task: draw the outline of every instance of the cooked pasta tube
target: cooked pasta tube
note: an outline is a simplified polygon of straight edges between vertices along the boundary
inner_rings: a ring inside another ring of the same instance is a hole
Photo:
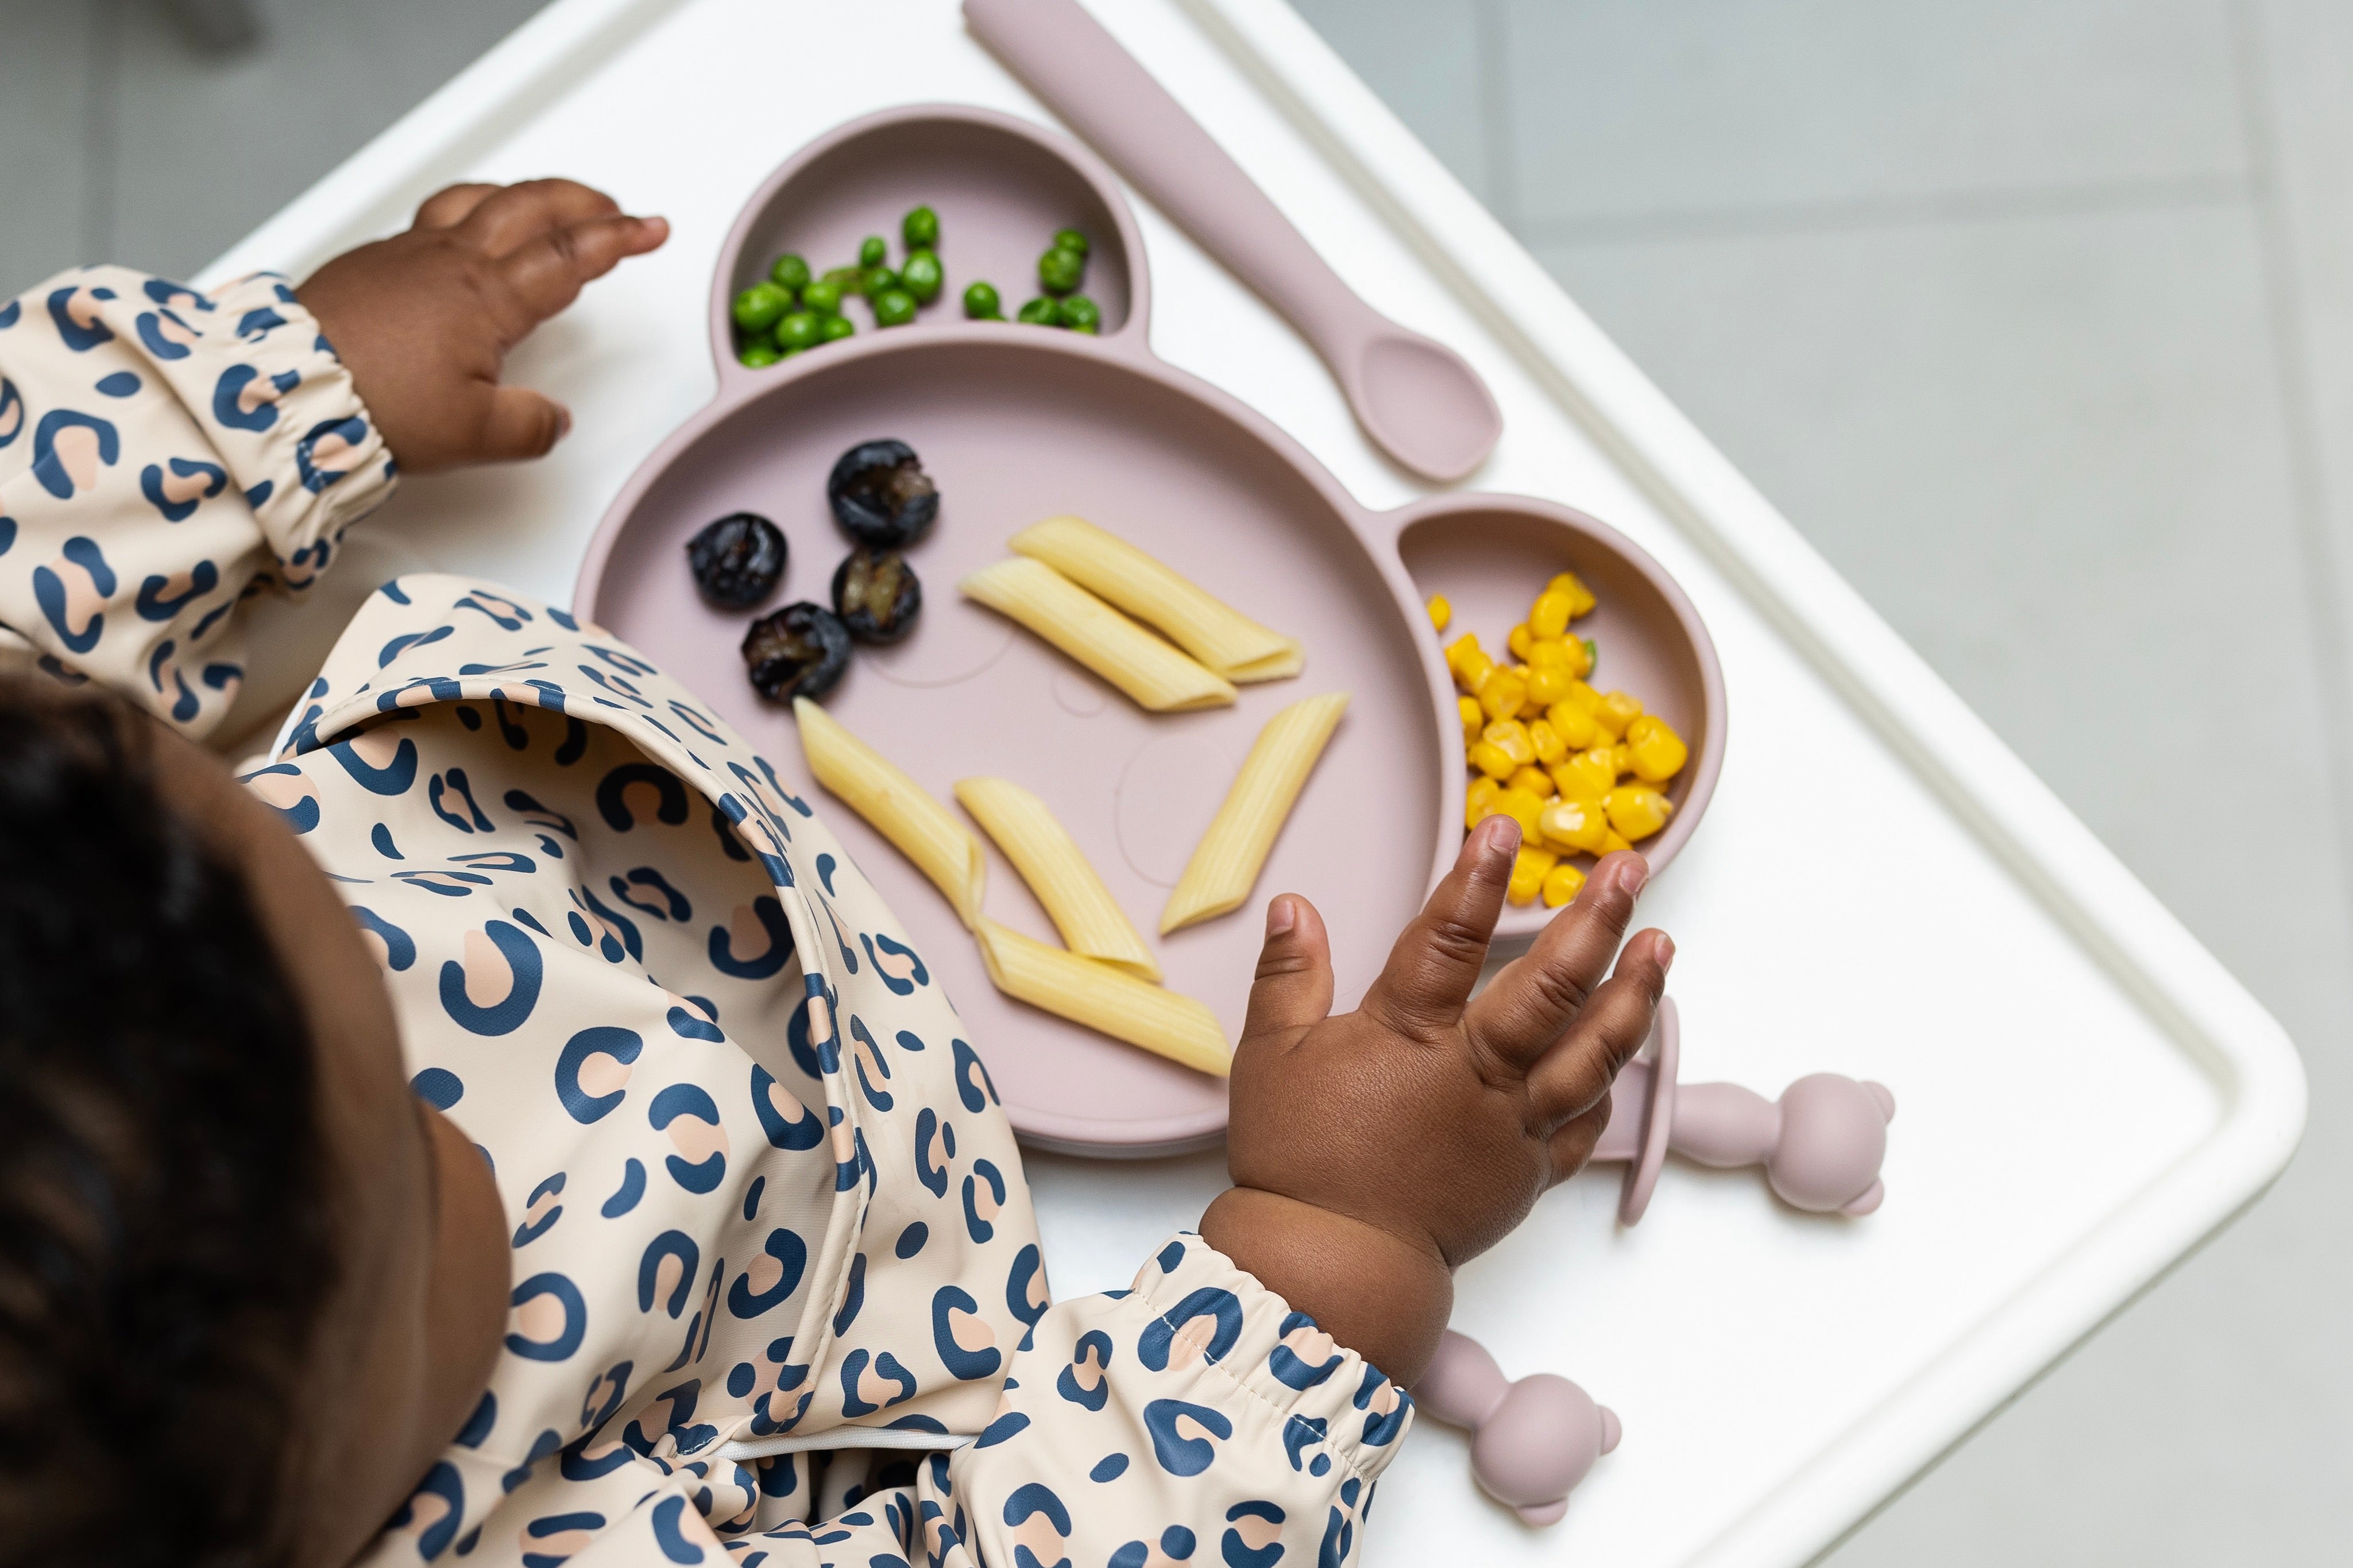
[[[1008,542],[1016,553],[1041,561],[1069,579],[1166,635],[1208,668],[1231,681],[1248,683],[1296,676],[1304,666],[1302,645],[1248,618],[1141,549],[1080,518],[1058,515],[1022,531]]]
[[[1236,695],[1233,685],[1042,563],[1018,555],[966,577],[958,586],[968,596],[1013,619],[1114,684],[1145,709],[1155,711],[1183,711],[1232,704]]]
[[[1261,731],[1227,796],[1188,862],[1164,910],[1159,928],[1162,934],[1236,909],[1249,897],[1275,839],[1347,705],[1347,692],[1308,698],[1280,710]]]
[[[1231,1052],[1217,1018],[1203,1003],[1143,981],[1122,970],[1035,940],[983,917],[974,929],[991,980],[1005,994],[1094,1030],[1146,1049],[1199,1071],[1223,1079],[1229,1074]]]
[[[958,781],[955,796],[1011,862],[1054,923],[1071,952],[1113,964],[1155,984],[1163,979],[1158,964],[1076,842],[1039,796],[1004,778],[976,777]]]
[[[801,740],[812,773],[826,789],[854,809],[941,889],[968,929],[980,918],[986,872],[986,856],[978,838],[904,773],[861,741],[814,702],[803,697],[793,704]]]

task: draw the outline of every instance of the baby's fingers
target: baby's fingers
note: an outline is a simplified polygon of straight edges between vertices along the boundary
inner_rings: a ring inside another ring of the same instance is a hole
[[[499,271],[532,322],[543,321],[569,307],[586,283],[604,275],[625,258],[654,249],[668,237],[668,224],[662,219],[613,215],[549,230],[512,251],[497,263]]]
[[[1469,1009],[1468,1021],[1473,1040],[1513,1068],[1527,1068],[1559,1039],[1605,974],[1632,921],[1638,897],[1649,876],[1648,864],[1636,853],[1620,852],[1605,857],[1574,902],[1547,923],[1527,952],[1505,967]]]
[[[1519,834],[1515,822],[1497,816],[1482,822],[1468,837],[1452,869],[1430,896],[1419,916],[1401,933],[1384,969],[1366,994],[1361,1009],[1397,1032],[1415,1036],[1451,1027],[1460,1017],[1482,967],[1490,938],[1503,905]]]
[[[1590,1112],[1606,1099],[1620,1070],[1642,1047],[1651,1034],[1674,948],[1664,931],[1644,931],[1628,942],[1610,978],[1597,989],[1562,1037],[1527,1071],[1526,1090],[1536,1130],[1548,1132]]]

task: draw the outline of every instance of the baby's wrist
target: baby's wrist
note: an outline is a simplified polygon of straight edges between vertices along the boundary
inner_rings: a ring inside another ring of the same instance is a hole
[[[1420,1377],[1446,1326],[1452,1302],[1451,1273],[1435,1248],[1376,1225],[1261,1189],[1236,1186],[1220,1194],[1205,1213],[1198,1228],[1203,1239],[1334,1337],[1403,1387]]]

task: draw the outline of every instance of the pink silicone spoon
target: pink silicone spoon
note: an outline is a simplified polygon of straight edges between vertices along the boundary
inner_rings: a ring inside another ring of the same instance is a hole
[[[1074,0],[964,0],[967,26],[1079,133],[1110,159],[1153,202],[1292,322],[1331,368],[1366,433],[1400,464],[1438,481],[1460,480],[1482,463],[1502,433],[1501,411],[1477,374],[1452,350],[1389,321],[1356,294],[1196,121]]]

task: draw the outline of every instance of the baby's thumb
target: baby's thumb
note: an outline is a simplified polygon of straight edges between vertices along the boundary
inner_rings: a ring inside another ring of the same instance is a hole
[[[1321,1022],[1329,1013],[1335,993],[1327,934],[1316,909],[1302,896],[1288,894],[1278,896],[1269,906],[1265,941],[1250,994],[1244,1030],[1245,1042],[1256,1039],[1284,1039]]]

